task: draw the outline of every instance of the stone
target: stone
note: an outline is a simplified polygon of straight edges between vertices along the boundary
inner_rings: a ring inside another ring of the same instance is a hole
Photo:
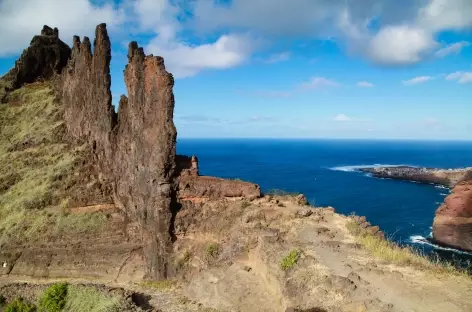
[[[458,183],[453,189],[451,194],[445,198],[444,204],[439,207],[435,214],[435,217],[433,223],[433,239],[439,244],[468,251],[472,251],[472,180],[469,180]]]
[[[297,204],[300,205],[308,205],[309,203],[307,199],[304,194],[300,194],[295,197],[295,199]]]
[[[3,77],[10,82],[12,90],[17,89],[27,83],[32,83],[41,79],[48,80],[61,73],[62,69],[66,66],[71,53],[69,46],[59,39],[59,33],[57,28],[53,29],[45,25],[42,30],[40,35],[34,36],[30,43],[29,47],[25,49],[20,57],[16,62],[14,67]]]

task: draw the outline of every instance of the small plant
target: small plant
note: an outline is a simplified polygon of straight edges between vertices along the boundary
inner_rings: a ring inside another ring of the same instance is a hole
[[[269,189],[265,194],[265,195],[280,196],[297,196],[301,194],[297,192],[288,192],[283,190],[277,189]]]
[[[219,254],[220,250],[219,249],[219,245],[215,243],[212,243],[207,246],[205,252],[207,260],[208,259],[212,259],[216,258]]]
[[[170,280],[166,279],[167,280],[151,281],[145,281],[141,282],[141,286],[150,289],[158,290],[162,291],[172,289],[176,287],[178,283],[174,280]]]
[[[242,209],[249,207],[251,204],[247,201],[245,200],[241,202],[241,208],[244,208]]]
[[[191,258],[191,254],[190,251],[186,250],[181,258],[177,260],[178,267],[182,268],[183,267],[187,265]]]
[[[297,249],[295,249],[291,251],[290,252],[287,256],[283,258],[280,264],[282,270],[286,271],[292,268],[298,261],[300,257],[301,253],[301,251]]]
[[[5,297],[2,295],[0,295],[0,307],[3,307],[5,305],[6,301]]]
[[[34,312],[36,311],[36,307],[34,305],[30,304],[24,302],[22,298],[17,298],[6,306],[4,311],[7,312]]]
[[[40,297],[38,306],[40,312],[60,312],[64,307],[66,303],[67,292],[68,290],[68,285],[65,283],[57,283],[47,288]]]

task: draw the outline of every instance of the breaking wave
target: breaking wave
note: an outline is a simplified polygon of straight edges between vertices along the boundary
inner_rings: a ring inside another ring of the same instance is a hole
[[[458,250],[457,249],[440,246],[431,242],[430,240],[420,235],[414,235],[410,236],[409,242],[415,244],[427,245],[435,249],[439,250],[450,251],[459,254],[468,255],[472,255],[472,253]]]
[[[372,165],[358,165],[342,166],[332,167],[328,169],[335,171],[352,172],[359,171],[357,170],[364,169],[380,167],[397,167],[406,166],[413,167],[415,166],[405,165],[400,165],[382,164],[376,164]]]

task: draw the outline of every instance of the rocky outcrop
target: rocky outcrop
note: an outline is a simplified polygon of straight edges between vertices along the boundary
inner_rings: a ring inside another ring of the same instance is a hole
[[[433,224],[433,239],[440,244],[469,251],[472,251],[472,180],[470,180],[461,182],[454,187],[451,194],[446,198],[444,203],[436,212]]]
[[[34,36],[29,46],[16,62],[15,67],[6,74],[5,80],[9,81],[11,89],[16,89],[27,83],[31,83],[43,79],[51,79],[55,74],[60,74],[62,70],[66,65],[71,53],[70,47],[59,39],[59,32],[57,28],[53,29],[44,25],[40,35]]]
[[[371,174],[375,177],[418,182],[423,183],[430,183],[443,185],[448,187],[452,187],[461,181],[468,179],[472,176],[472,168],[456,169],[418,168],[420,167],[398,166],[393,167],[386,167],[364,168],[358,169],[362,172]]]
[[[136,41],[129,44],[128,58],[129,62],[125,70],[125,80],[129,98],[122,96],[118,114],[119,118],[113,141],[113,171],[115,175],[115,201],[121,207],[135,220],[139,222],[142,229],[146,258],[148,262],[149,278],[166,278],[169,271],[168,255],[171,251],[171,211],[174,198],[175,188],[173,181],[175,167],[176,131],[173,121],[174,97],[172,92],[174,80],[171,74],[166,71],[163,58],[152,56],[145,56],[143,49],[138,47]]]

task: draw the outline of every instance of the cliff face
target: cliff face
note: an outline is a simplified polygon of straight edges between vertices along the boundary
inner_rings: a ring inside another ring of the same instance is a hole
[[[444,203],[436,212],[433,224],[433,238],[441,244],[465,250],[472,251],[472,180],[461,182],[454,187],[451,194],[446,198]]]
[[[118,114],[119,118],[113,141],[113,171],[115,175],[115,202],[135,220],[139,222],[143,231],[144,251],[147,259],[150,276],[156,278],[166,278],[169,267],[166,255],[170,254],[171,239],[170,235],[171,227],[171,211],[175,189],[173,182],[175,164],[176,142],[176,131],[173,121],[174,98],[172,90],[174,83],[173,77],[165,70],[164,61],[161,57],[145,56],[143,49],[138,47],[136,41],[129,44],[128,58],[129,62],[125,70],[125,80],[129,97],[122,96]]]

